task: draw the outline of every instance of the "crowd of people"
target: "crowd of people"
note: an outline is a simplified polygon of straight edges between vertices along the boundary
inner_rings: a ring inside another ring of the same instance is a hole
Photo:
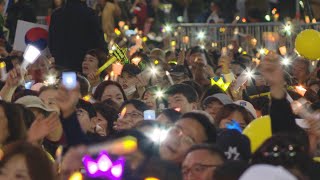
[[[142,31],[146,30],[146,22],[157,24],[147,16],[150,4],[143,0],[134,2],[131,10],[122,10],[116,1],[97,2],[95,12],[81,1],[70,0],[66,3],[56,0],[57,9],[53,11],[50,17],[49,38],[49,53],[44,52],[25,69],[25,61],[24,52],[10,51],[10,41],[1,42],[0,87],[0,180],[57,180],[64,179],[77,180],[84,179],[165,180],[254,180],[258,179],[315,180],[320,179],[320,120],[320,61],[311,61],[291,51],[285,53],[270,50],[262,52],[253,50],[243,53],[237,49],[235,45],[212,51],[199,46],[188,48],[165,47],[164,42],[149,44],[143,40],[144,33],[137,31],[133,33],[119,36],[114,30],[117,17],[127,13],[136,13],[135,26]],[[76,73],[76,82],[73,87],[67,86],[70,81],[65,81],[66,73]],[[154,0],[151,4],[154,16],[160,16],[156,8],[158,1]],[[268,119],[266,125],[254,127],[262,119]],[[257,145],[254,137],[259,137],[261,142]],[[119,28],[120,34],[125,34],[125,29]],[[245,133],[254,128],[253,135]],[[263,134],[270,127],[269,135]],[[192,3],[197,1],[182,1]],[[88,1],[91,5],[96,3]]]

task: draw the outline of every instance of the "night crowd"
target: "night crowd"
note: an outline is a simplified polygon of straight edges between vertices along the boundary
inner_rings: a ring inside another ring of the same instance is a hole
[[[161,41],[153,41],[147,34],[153,32],[162,34],[167,15],[160,8],[160,1],[135,0],[126,10],[121,0],[104,0],[82,2],[77,0],[54,0],[54,7],[46,20],[49,26],[48,39],[48,49],[35,57],[35,61],[26,65],[28,49],[24,52],[12,50],[13,32],[6,39],[1,31],[0,52],[1,56],[0,73],[0,180],[79,180],[83,179],[140,180],[320,180],[320,61],[313,61],[302,56],[290,49],[283,50],[284,46],[262,51],[255,46],[248,52],[241,51],[237,41],[230,39],[230,45],[222,48],[197,46],[180,48],[165,38]],[[18,19],[23,19],[31,15],[31,22],[35,21],[35,15],[29,12],[27,1],[20,0],[8,7],[8,18],[0,24],[12,31]],[[202,1],[211,4],[210,8],[214,12],[205,17],[196,16],[204,22],[213,21],[217,23],[230,22],[227,17],[232,21],[237,13],[219,16],[217,11],[227,4]],[[189,5],[198,1],[173,1],[173,9],[177,8],[185,3]],[[182,8],[183,19],[203,10],[201,6],[199,10],[191,10],[189,14]],[[247,36],[239,41],[251,41],[253,37]],[[181,11],[173,10],[175,14]],[[109,66],[102,67],[109,62]]]

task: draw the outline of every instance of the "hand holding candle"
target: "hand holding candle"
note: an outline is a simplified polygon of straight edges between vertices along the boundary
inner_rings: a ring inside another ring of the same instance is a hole
[[[301,85],[299,86],[295,86],[295,91],[302,96],[304,96],[307,90],[302,86]]]

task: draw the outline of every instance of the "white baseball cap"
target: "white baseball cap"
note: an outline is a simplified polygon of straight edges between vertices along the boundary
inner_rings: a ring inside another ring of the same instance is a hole
[[[237,100],[239,101],[236,101],[233,103],[239,105],[243,107],[256,119],[257,117],[256,111],[252,104],[250,102],[242,100]]]
[[[298,179],[294,176],[288,171],[281,166],[275,166],[264,164],[260,164],[258,165],[254,165],[252,166],[243,173],[239,180],[296,180]]]

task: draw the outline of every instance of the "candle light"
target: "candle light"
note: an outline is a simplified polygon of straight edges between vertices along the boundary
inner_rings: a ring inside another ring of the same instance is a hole
[[[168,78],[171,85],[175,85],[174,84],[173,80],[169,72],[167,71],[166,70],[166,75]]]
[[[123,29],[124,25],[125,27],[125,22],[123,21],[119,21],[118,26],[119,24],[120,29]]]
[[[307,90],[301,85],[297,86],[295,86],[295,91],[302,96],[304,96]]]
[[[111,81],[115,81],[115,76],[114,71],[111,71],[110,75],[110,79]]]
[[[125,115],[127,110],[126,107],[124,107],[120,114],[120,115],[119,119],[123,119]]]
[[[108,81],[109,79],[109,75],[107,74],[104,79],[104,81]]]
[[[131,61],[132,63],[138,66],[138,65],[141,61],[141,57],[134,57]]]
[[[55,154],[56,158],[56,162],[58,166],[58,171],[60,174],[61,168],[62,158],[63,146],[60,145],[57,149]]]
[[[184,36],[182,40],[184,44],[188,44],[189,42],[189,37],[188,36]]]

